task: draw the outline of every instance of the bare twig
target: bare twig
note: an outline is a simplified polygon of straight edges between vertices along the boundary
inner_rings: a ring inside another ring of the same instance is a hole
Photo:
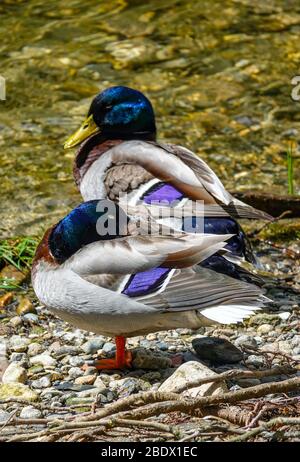
[[[206,414],[204,413],[209,411],[209,406],[214,406],[225,403],[232,404],[245,400],[262,397],[269,394],[280,393],[286,393],[292,391],[300,390],[300,377],[297,377],[280,382],[274,382],[266,383],[244,389],[213,396],[203,397],[195,399],[185,399],[169,402],[154,403],[144,407],[121,413],[123,418],[133,418],[142,419],[163,413],[167,413],[176,411],[196,415],[200,417]]]
[[[291,211],[289,210],[285,210],[287,211],[282,212],[279,216],[266,223],[257,229],[250,233],[248,233],[248,237],[251,238],[253,238],[259,234],[260,232],[274,223],[275,223],[282,219],[287,215],[291,215]]]
[[[260,433],[269,429],[273,427],[273,426],[294,425],[300,425],[300,417],[279,417],[272,419],[268,422],[265,422],[258,427],[255,428],[243,434],[232,438],[226,441],[233,442],[242,442],[254,437]]]
[[[268,354],[273,356],[273,357],[277,356],[281,356],[282,358],[286,359],[289,365],[292,363],[296,364],[300,363],[300,360],[295,359],[291,356],[287,354],[280,351],[266,350],[262,350],[256,349],[249,347],[242,347],[243,351],[247,353],[264,356],[268,355]],[[284,372],[279,372],[279,374],[287,374]],[[293,370],[296,372],[297,374],[297,370]],[[289,366],[285,366],[283,367],[287,367]]]
[[[58,431],[68,429],[74,429],[72,430],[78,429],[87,428],[95,426],[99,426],[112,427],[119,426],[132,427],[130,426],[153,428],[157,430],[166,432],[173,433],[173,429],[168,425],[163,424],[156,422],[150,421],[134,420],[124,419],[113,417],[112,418],[85,422],[81,422],[65,423],[56,428],[52,428],[51,431]]]
[[[198,436],[200,435],[200,430],[199,432],[198,430],[194,432],[189,435],[186,436],[179,440],[179,442],[184,442],[192,440]]]
[[[118,413],[119,412],[130,409],[132,407],[140,406],[145,405],[149,403],[153,403],[157,402],[179,400],[180,398],[179,394],[174,393],[156,392],[150,391],[136,394],[129,397],[123,398],[115,402],[108,405],[104,408],[91,415],[91,414],[86,416],[81,420],[93,420],[96,418],[101,418]]]

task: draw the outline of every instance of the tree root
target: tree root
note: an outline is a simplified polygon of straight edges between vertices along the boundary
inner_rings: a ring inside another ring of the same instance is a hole
[[[10,433],[0,439],[12,442],[23,441],[90,441],[111,435],[113,428],[131,429],[132,432],[138,432],[137,436],[154,436],[169,440],[184,439],[186,435],[176,426],[148,419],[162,414],[173,415],[177,413],[188,415],[200,419],[209,416],[244,426],[248,424],[255,425],[259,422],[259,416],[255,418],[252,413],[235,405],[238,403],[261,398],[271,394],[295,392],[300,390],[300,376],[283,381],[267,383],[218,395],[195,398],[184,397],[177,393],[143,392],[117,401],[97,411],[84,416],[78,415],[68,420],[64,418],[54,421],[50,419],[35,419],[29,420],[15,418],[8,422],[5,431],[9,426],[42,425],[47,427],[39,431],[32,431],[14,435]],[[245,377],[264,377],[280,373],[296,373],[293,368],[284,366],[262,371],[228,371],[219,375],[215,375],[193,383],[189,387],[213,381]],[[231,439],[233,441],[242,441],[254,437],[266,429],[265,423]],[[222,429],[213,427],[207,432],[203,431],[203,436],[216,436],[223,432],[231,433],[235,431],[229,426],[223,425]],[[267,423],[271,428],[276,425],[298,424],[300,420],[290,417],[288,421],[285,417],[281,420],[273,419]],[[261,405],[253,410],[259,414]]]
[[[296,425],[300,427],[300,417],[278,417],[265,422],[259,426],[249,431],[248,431],[241,435],[236,436],[226,441],[229,442],[242,442],[254,437],[261,433],[270,429],[273,427],[278,427],[286,425],[292,426]]]

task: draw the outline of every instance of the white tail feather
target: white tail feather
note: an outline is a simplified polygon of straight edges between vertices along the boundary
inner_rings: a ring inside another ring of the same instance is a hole
[[[235,305],[220,305],[215,307],[201,310],[201,314],[209,319],[222,324],[234,324],[242,321],[250,316],[255,313],[256,310],[261,310],[261,307],[257,306]]]

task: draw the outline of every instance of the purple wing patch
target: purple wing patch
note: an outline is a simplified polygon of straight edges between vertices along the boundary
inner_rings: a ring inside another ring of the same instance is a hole
[[[152,293],[158,290],[162,285],[169,273],[171,269],[158,267],[147,271],[141,272],[131,276],[122,292],[124,294],[130,297],[140,296]]]
[[[160,183],[155,185],[143,195],[142,200],[147,204],[151,204],[151,202],[159,202],[163,201],[170,204],[172,202],[176,200],[180,200],[184,197],[182,193],[172,185],[164,183]]]

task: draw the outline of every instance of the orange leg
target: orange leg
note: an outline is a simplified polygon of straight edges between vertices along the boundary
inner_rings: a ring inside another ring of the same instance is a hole
[[[94,365],[98,370],[109,369],[122,369],[128,367],[128,368],[132,367],[132,355],[128,350],[127,352],[125,347],[126,343],[126,338],[122,336],[118,336],[115,338],[116,346],[116,353],[114,359],[106,359],[96,360]]]

